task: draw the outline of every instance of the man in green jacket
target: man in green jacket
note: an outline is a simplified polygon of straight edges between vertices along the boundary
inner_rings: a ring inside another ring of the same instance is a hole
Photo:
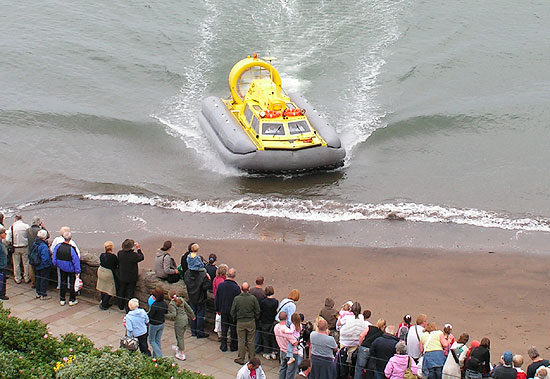
[[[234,298],[231,310],[231,316],[237,323],[238,349],[238,357],[234,361],[240,365],[244,365],[245,364],[246,351],[248,348],[249,360],[255,357],[255,350],[254,339],[256,327],[255,326],[255,321],[260,317],[260,308],[256,297],[249,293],[250,288],[248,283],[244,282],[241,287],[242,293]]]

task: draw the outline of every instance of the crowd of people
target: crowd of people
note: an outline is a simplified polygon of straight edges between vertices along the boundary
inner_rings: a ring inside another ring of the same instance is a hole
[[[105,242],[97,274],[97,290],[101,292],[100,310],[106,310],[115,305],[126,313],[124,320],[127,336],[136,339],[137,347],[144,355],[163,356],[161,341],[166,319],[173,320],[177,344],[173,348],[177,359],[186,360],[184,337],[188,326],[192,337],[200,339],[210,337],[205,325],[208,291],[212,292],[215,312],[214,329],[222,352],[237,352],[235,362],[241,366],[237,373],[237,379],[266,378],[259,357],[279,361],[279,379],[302,378],[327,379],[412,379],[417,377],[428,379],[481,379],[485,377],[500,379],[550,379],[550,362],[541,357],[536,347],[530,347],[527,352],[531,362],[523,372],[524,358],[506,350],[495,365],[492,361],[489,337],[471,341],[466,332],[455,338],[452,325],[446,322],[440,330],[424,313],[414,319],[406,314],[399,326],[389,325],[383,318],[370,322],[372,311],[363,309],[358,301],[349,301],[337,308],[331,297],[326,299],[315,320],[305,321],[298,308],[301,291],[294,289],[278,302],[273,286],[264,286],[265,278],[258,275],[252,288],[248,282],[237,283],[237,270],[225,264],[217,264],[217,256],[213,253],[203,260],[198,243],[191,243],[177,265],[172,253],[172,241],[165,241],[155,256],[155,276],[168,284],[181,282],[186,289],[187,299],[174,289],[167,293],[160,287],[153,290],[145,308],[134,295],[139,275],[138,263],[145,259],[139,244],[127,238],[116,253],[113,241]],[[0,299],[6,300],[6,266],[11,255],[15,283],[32,282],[38,300],[49,300],[48,287],[52,270],[56,270],[60,305],[65,306],[67,293],[69,307],[77,304],[80,275],[80,251],[68,227],[61,228],[58,236],[49,242],[50,235],[40,218],[34,217],[28,226],[18,214],[9,230],[4,227],[4,217],[0,215]]]

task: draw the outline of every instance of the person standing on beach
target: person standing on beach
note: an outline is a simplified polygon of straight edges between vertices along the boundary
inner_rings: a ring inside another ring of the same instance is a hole
[[[50,246],[50,250],[53,255],[53,252],[57,245],[58,245],[64,242],[63,234],[66,232],[71,232],[70,227],[66,226],[62,226],[64,227],[61,227],[59,232],[60,234],[61,235],[53,239]],[[80,251],[77,245],[73,239],[71,239],[70,244],[74,247],[77,254],[80,259]],[[57,272],[57,279],[58,277],[57,289],[60,289],[61,277],[60,271],[58,267]]]
[[[319,379],[330,379],[336,377],[336,366],[334,362],[334,354],[337,350],[337,344],[334,338],[329,335],[328,322],[324,319],[320,319],[317,324],[318,332],[314,331],[310,334],[311,350],[311,369],[310,378]]]
[[[199,247],[196,243],[190,246],[191,253],[187,255],[186,264],[188,268],[185,272],[184,277],[184,281],[186,285],[189,298],[190,305],[197,319],[190,322],[191,329],[191,335],[200,338],[206,338],[210,335],[204,331],[205,314],[206,310],[207,291],[210,287],[211,283],[210,279],[203,265],[200,264],[200,257],[198,254]]]
[[[231,316],[237,323],[238,347],[238,358],[235,359],[235,362],[242,365],[245,361],[246,351],[248,350],[249,359],[255,358],[255,352],[254,339],[256,328],[256,321],[260,315],[260,308],[257,299],[249,293],[250,288],[248,283],[244,282],[241,287],[242,293],[234,298],[231,310]]]
[[[527,368],[527,378],[534,378],[535,374],[537,370],[540,366],[549,366],[550,364],[548,360],[541,358],[538,349],[534,346],[530,346],[528,349],[528,355],[532,362]]]
[[[24,280],[26,284],[31,281],[30,277],[28,256],[29,252],[28,247],[28,237],[27,230],[31,227],[22,221],[22,215],[15,215],[15,221],[7,232],[6,240],[13,245],[14,251],[12,256],[13,260],[13,269],[14,279],[17,284],[19,284]]]
[[[288,329],[287,324],[287,316],[286,312],[282,311],[278,313],[279,323],[274,328],[275,337],[279,348],[280,358],[279,379],[293,379],[297,370],[297,361],[299,357],[297,348],[298,342],[291,333],[287,333]],[[289,365],[286,355],[287,347],[290,342],[295,348],[293,352],[295,362]]]
[[[6,278],[5,269],[7,266],[7,251],[2,240],[6,239],[6,229],[2,226],[0,229],[0,300],[9,300],[9,298],[6,294]]]
[[[426,327],[428,319],[425,314],[418,314],[416,321],[416,325],[411,327],[407,335],[407,347],[408,355],[415,360],[417,364],[421,353],[420,350],[420,337],[424,331],[425,326]]]
[[[77,304],[75,288],[75,282],[77,275],[81,273],[80,260],[75,249],[70,243],[72,237],[70,232],[66,232],[63,234],[64,242],[57,245],[54,250],[52,259],[53,265],[59,268],[61,277],[60,290],[60,305],[65,306],[67,286],[69,291],[69,307]]]
[[[255,283],[256,283],[255,287],[250,290],[250,294],[251,294],[257,298],[259,305],[262,300],[266,298],[266,295],[263,288],[264,280],[264,276],[257,276]],[[257,319],[256,324],[255,345],[255,349],[256,353],[260,353],[263,351],[263,347],[260,344],[260,332],[261,334],[260,328],[259,319]]]
[[[27,232],[28,245],[29,253],[30,254],[32,247],[37,236],[38,230],[46,230],[46,241],[49,237],[49,234],[45,228],[43,223],[38,216],[33,216],[31,220],[31,225]],[[31,282],[31,288],[35,288],[35,268],[31,265],[29,265],[29,271]]]
[[[220,314],[221,318],[221,339],[220,350],[223,352],[227,351],[227,336],[229,330],[231,339],[230,348],[231,353],[238,350],[236,321],[231,317],[231,311],[234,299],[237,296],[242,292],[235,280],[236,272],[234,268],[230,268],[227,273],[227,277],[224,282],[220,283],[218,286],[215,298],[215,309],[217,314]]]
[[[35,283],[36,293],[36,297],[42,300],[48,300],[52,297],[47,295],[48,282],[50,275],[50,270],[52,265],[52,261],[50,255],[50,251],[47,243],[48,233],[44,228],[38,231],[33,243],[31,249],[36,249],[36,253],[40,258],[40,263],[34,267],[36,285]]]
[[[134,297],[136,284],[139,277],[138,263],[144,260],[144,256],[138,243],[131,239],[125,239],[122,244],[122,249],[117,254],[119,265],[119,289],[118,293],[119,307],[120,310],[125,309],[128,314],[128,299],[132,299]],[[136,249],[134,252],[134,246]]]

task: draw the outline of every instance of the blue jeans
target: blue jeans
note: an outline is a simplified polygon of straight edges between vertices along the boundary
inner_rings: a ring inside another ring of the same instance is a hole
[[[288,359],[285,355],[286,353],[281,350],[280,359],[279,379],[294,379],[298,367],[301,361],[301,357],[297,354],[292,355],[297,360],[289,366],[287,363]]]
[[[161,341],[162,335],[164,328],[164,323],[157,325],[149,324],[149,342],[152,348],[154,357],[162,357],[161,345]]]
[[[206,304],[198,305],[190,304],[191,307],[196,317],[196,320],[190,320],[191,335],[194,336],[203,335],[204,333],[205,314],[206,308]]]
[[[367,365],[370,355],[370,348],[361,346],[359,346],[357,352],[357,357],[354,376],[354,379],[362,379],[363,374],[363,370],[366,369]]]

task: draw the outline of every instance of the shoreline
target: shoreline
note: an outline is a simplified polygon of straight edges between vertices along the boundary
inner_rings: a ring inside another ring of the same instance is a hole
[[[253,282],[259,274],[266,278],[265,285],[274,285],[276,298],[282,300],[293,287],[302,292],[297,310],[312,320],[323,306],[325,297],[332,297],[338,306],[348,300],[358,300],[363,308],[372,310],[371,322],[384,317],[389,324],[399,324],[403,315],[425,313],[440,327],[447,322],[453,324],[455,337],[464,332],[470,333],[471,340],[488,336],[492,342],[494,362],[507,349],[525,356],[528,345],[536,345],[544,357],[550,349],[540,332],[546,321],[545,305],[550,263],[546,248],[550,241],[550,234],[487,229],[453,224],[432,224],[385,220],[364,222],[318,223],[229,214],[193,214],[138,205],[130,206],[76,200],[41,204],[23,209],[21,213],[27,223],[35,214],[42,218],[54,238],[62,225],[71,225],[74,239],[81,249],[101,249],[105,240],[113,240],[117,249],[124,238],[131,238],[141,243],[146,258],[141,269],[152,268],[155,251],[169,238],[174,244],[172,254],[178,263],[188,244],[197,241],[201,246],[200,253],[207,257],[212,251],[218,255],[218,263],[225,263],[237,269],[237,282]],[[6,224],[10,226],[12,219],[7,217]]]

